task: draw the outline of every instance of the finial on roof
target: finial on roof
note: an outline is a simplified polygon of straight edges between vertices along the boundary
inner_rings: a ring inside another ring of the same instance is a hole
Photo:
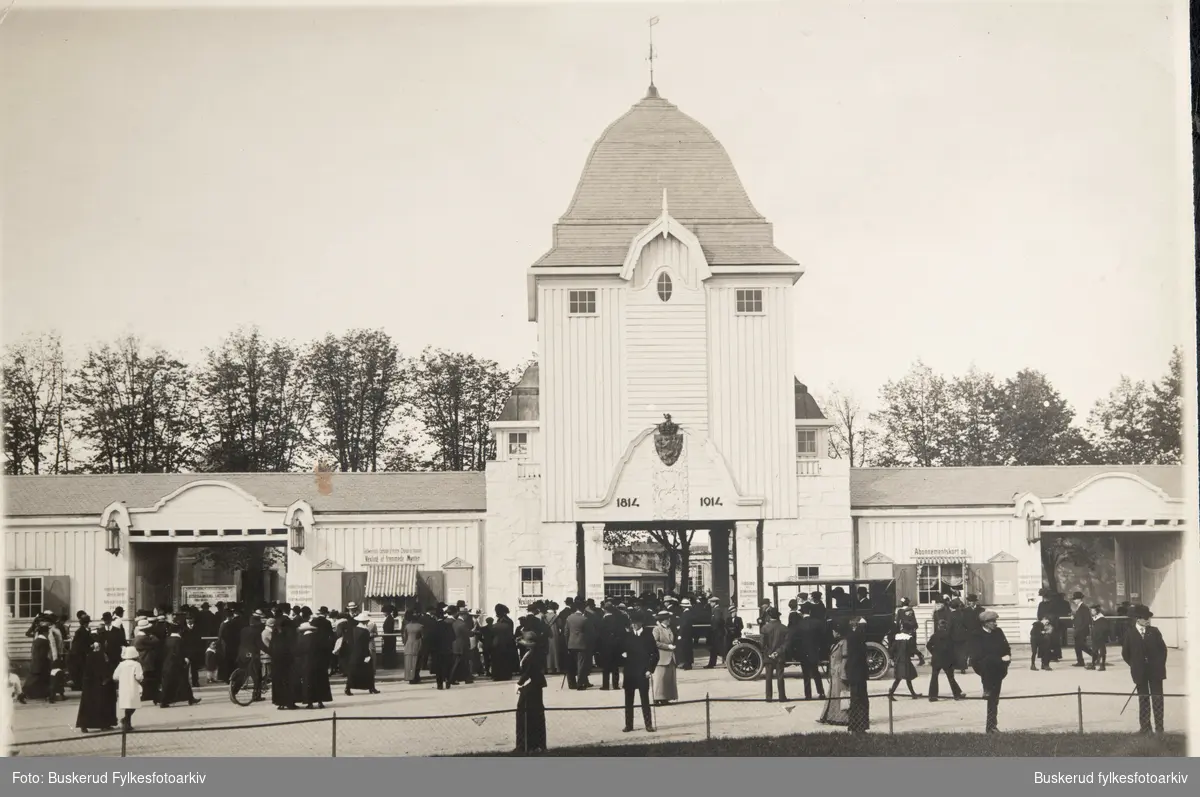
[[[649,39],[650,43],[648,60],[650,65],[650,83],[647,94],[647,98],[658,98],[658,93],[654,81],[654,61],[656,58],[653,46],[653,27],[658,23],[659,19],[656,15],[650,19],[648,24],[649,28]]]
[[[665,218],[668,214],[667,190],[665,186],[663,189],[662,208],[662,214]]]

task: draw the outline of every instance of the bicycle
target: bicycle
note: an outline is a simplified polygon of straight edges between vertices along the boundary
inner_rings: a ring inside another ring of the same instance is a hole
[[[239,667],[231,673],[229,684],[229,694],[231,702],[245,708],[254,702],[254,684],[250,672],[243,667]],[[269,661],[261,661],[262,673],[259,689],[260,695],[271,687],[271,669]]]

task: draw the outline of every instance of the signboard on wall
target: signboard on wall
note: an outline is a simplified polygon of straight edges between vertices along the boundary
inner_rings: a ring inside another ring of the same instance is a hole
[[[218,602],[235,602],[237,598],[237,585],[200,585],[196,586],[182,586],[182,601],[184,605],[193,605],[198,606],[205,602],[214,605]]]
[[[364,549],[362,553],[362,564],[423,564],[423,551],[419,549],[389,548]]]
[[[314,593],[312,584],[296,584],[288,583],[286,587],[286,602],[293,606],[312,606]]]
[[[466,601],[468,596],[466,588],[449,588],[447,591],[447,596],[446,601],[448,604],[457,605],[457,601],[461,600]]]
[[[1042,586],[1042,580],[1040,575],[1030,575],[1027,574],[1018,576],[1019,601],[1022,603],[1035,603],[1038,599],[1038,593]]]
[[[112,612],[115,608],[120,607],[125,608],[127,614],[131,613],[128,601],[128,590],[127,586],[110,586],[105,588],[104,593],[104,611]]]
[[[914,560],[929,559],[945,560],[954,559],[965,561],[969,558],[966,548],[914,548],[913,553]]]

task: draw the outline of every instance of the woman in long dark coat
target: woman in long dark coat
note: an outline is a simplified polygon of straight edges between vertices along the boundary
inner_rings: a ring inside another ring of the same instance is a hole
[[[515,637],[515,628],[507,607],[499,603],[494,609],[497,617],[492,638],[493,649],[492,656],[492,674],[493,681],[504,681],[511,680],[513,674],[519,665],[518,653]]]
[[[397,628],[396,611],[393,605],[384,606],[385,616],[383,624],[383,639],[381,645],[381,665],[383,669],[397,669],[399,665],[399,658],[397,654]]]
[[[893,662],[894,681],[888,693],[889,700],[895,702],[895,693],[901,682],[905,682],[911,697],[916,700],[919,696],[914,689],[913,681],[917,676],[917,672],[911,658],[916,655],[915,624],[898,618],[893,628],[891,635],[890,655]]]
[[[278,710],[291,710],[296,708],[295,703],[293,661],[295,642],[294,626],[285,612],[281,611],[275,619],[275,626],[270,645],[270,653],[272,665],[271,678],[272,702]]]
[[[293,673],[299,677],[296,692],[297,699],[305,704],[306,709],[312,709],[314,702],[319,709],[325,708],[324,702],[332,700],[328,671],[328,663],[324,654],[321,636],[315,632],[315,628],[307,620],[300,625],[295,645],[295,655],[293,663]]]
[[[21,697],[25,699],[48,699],[51,704],[57,700],[51,685],[51,670],[55,667],[52,658],[52,650],[49,637],[49,623],[40,623],[31,644],[31,658],[29,674],[23,685]]]
[[[223,683],[228,683],[231,675],[237,665],[237,655],[240,644],[240,634],[241,628],[234,610],[227,608],[227,615],[217,632],[218,640],[217,680]]]
[[[177,623],[173,626],[163,645],[163,655],[161,665],[161,688],[158,701],[159,707],[166,708],[177,702],[185,702],[189,705],[194,705],[201,701],[195,697],[190,684],[190,674],[185,645],[182,635],[185,626],[181,618],[177,618]]]
[[[67,659],[68,680],[72,689],[81,691],[85,675],[86,664],[92,650],[93,642],[93,635],[89,627],[91,618],[81,610],[77,615],[78,627],[72,639]]]
[[[345,660],[347,678],[345,691],[349,697],[352,689],[368,690],[371,695],[380,693],[375,687],[375,670],[371,636],[366,624],[369,619],[368,615],[364,612],[355,618],[357,624],[350,626],[350,636],[349,643],[343,645],[343,652],[349,647],[349,654]]]
[[[91,649],[86,655],[80,677],[81,698],[75,727],[85,733],[93,729],[110,730],[116,727],[118,721],[116,714],[116,694],[111,687],[112,683],[110,668],[106,657],[99,642],[94,642]]]
[[[544,658],[538,651],[539,640],[536,632],[526,631],[518,642],[523,652],[519,663],[518,698],[516,717],[516,752],[544,752],[547,746],[547,731],[543,692],[547,685],[544,670]]]

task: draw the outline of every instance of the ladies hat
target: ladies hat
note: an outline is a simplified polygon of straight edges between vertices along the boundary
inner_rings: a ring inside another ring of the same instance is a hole
[[[132,646],[127,646],[122,649],[121,658],[124,660],[137,660],[139,656],[137,650]]]
[[[980,614],[980,622],[984,623],[996,621],[1000,618],[996,612],[988,610]]]
[[[363,611],[354,618],[357,622],[364,623],[369,622],[370,617],[367,611]]]
[[[313,630],[314,627],[308,622],[302,622],[298,627],[299,631]]]
[[[143,630],[149,628],[151,624],[149,620],[145,618],[140,618],[136,623],[135,629],[139,630]]]
[[[690,608],[692,605],[691,601],[685,597],[680,603],[681,607]]]
[[[669,618],[673,615],[671,612],[664,609],[657,612],[655,617],[662,618]]]

